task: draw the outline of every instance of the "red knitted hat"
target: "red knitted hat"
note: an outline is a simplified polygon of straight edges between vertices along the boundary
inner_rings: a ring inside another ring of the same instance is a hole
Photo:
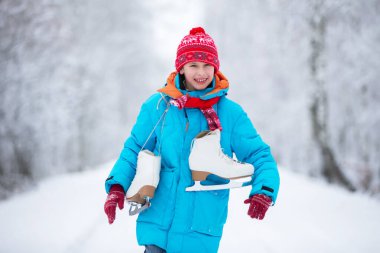
[[[209,63],[215,67],[215,73],[219,68],[219,63],[217,49],[215,44],[212,38],[206,33],[202,27],[192,28],[189,34],[184,37],[178,47],[175,65],[177,72],[179,72],[184,65],[189,62],[198,61]]]

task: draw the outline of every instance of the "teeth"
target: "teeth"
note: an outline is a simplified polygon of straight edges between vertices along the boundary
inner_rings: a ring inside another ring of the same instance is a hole
[[[206,81],[208,79],[195,79],[196,82],[202,83]]]

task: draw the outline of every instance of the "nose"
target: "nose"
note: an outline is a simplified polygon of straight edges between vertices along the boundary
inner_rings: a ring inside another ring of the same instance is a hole
[[[206,71],[205,67],[201,66],[203,67],[198,68],[198,73],[196,73],[200,76],[204,77],[206,75]]]

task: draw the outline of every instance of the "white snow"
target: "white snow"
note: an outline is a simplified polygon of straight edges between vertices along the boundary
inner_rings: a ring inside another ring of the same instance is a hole
[[[343,252],[347,253],[368,252],[380,252],[379,236],[380,232],[380,202],[362,194],[353,194],[336,187],[298,175],[281,168],[281,188],[276,205],[270,209],[263,221],[252,220],[246,215],[247,205],[242,204],[249,191],[249,188],[235,189],[231,190],[231,196],[228,221],[225,227],[220,249],[221,253],[234,252],[295,252]],[[128,216],[127,205],[122,212],[118,212],[114,225],[108,225],[106,216],[103,212],[103,206],[106,195],[104,191],[104,181],[112,164],[105,164],[91,171],[62,175],[42,181],[35,189],[7,200],[0,202],[0,232],[1,236],[0,253],[35,253],[52,252],[56,253],[97,252],[143,252],[143,248],[138,246],[135,237],[135,217]]]

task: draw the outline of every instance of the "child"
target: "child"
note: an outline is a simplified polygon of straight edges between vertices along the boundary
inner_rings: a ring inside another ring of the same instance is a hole
[[[217,49],[212,38],[199,26],[191,30],[189,34],[183,38],[177,50],[177,55],[175,63],[176,71],[169,75],[166,85],[144,103],[130,136],[126,141],[124,147],[105,184],[108,195],[104,208],[110,224],[114,222],[116,206],[123,209],[125,196],[136,174],[137,158],[142,148],[148,150],[161,157],[159,175],[160,179],[150,207],[140,213],[137,222],[136,228],[138,244],[145,246],[145,252],[183,252],[211,253],[217,252],[227,216],[229,190],[185,191],[194,184],[191,168],[189,164],[189,156],[192,151],[192,143],[200,132],[207,130],[220,133],[220,140],[216,145],[221,146],[222,156],[235,154],[239,162],[223,160],[232,165],[224,171],[232,171],[240,166],[255,166],[250,184],[252,188],[249,197],[244,203],[249,204],[248,215],[252,218],[263,219],[268,208],[275,202],[279,186],[279,176],[276,163],[271,154],[269,146],[262,141],[247,115],[238,104],[226,98],[230,83],[219,70],[219,63]],[[214,184],[221,187],[221,182],[214,183],[216,176],[206,178],[201,187],[207,187]],[[211,156],[206,159],[199,159],[194,162],[207,163],[219,159]],[[222,182],[228,184],[230,180],[223,178]]]

